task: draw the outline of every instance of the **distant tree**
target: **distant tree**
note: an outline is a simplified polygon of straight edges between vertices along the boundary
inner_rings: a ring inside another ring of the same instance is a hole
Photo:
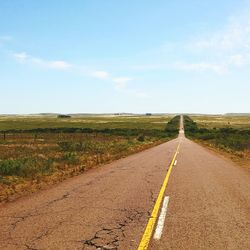
[[[142,134],[143,135],[139,135],[137,138],[138,141],[140,142],[144,142],[145,140],[145,136]]]
[[[61,114],[56,117],[58,118],[71,118],[71,116],[69,115],[65,115]]]

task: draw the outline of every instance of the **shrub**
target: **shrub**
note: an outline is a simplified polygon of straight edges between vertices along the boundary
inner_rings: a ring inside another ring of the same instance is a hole
[[[7,176],[15,176],[28,177],[32,177],[37,175],[40,173],[44,173],[52,171],[51,164],[52,166],[53,160],[54,159],[50,159],[42,161],[41,160],[41,159],[38,160],[34,158],[27,158],[23,159],[9,160],[0,161],[0,175]]]
[[[145,140],[145,136],[143,135],[139,135],[137,138],[138,141],[140,142],[144,142]]]
[[[178,135],[180,123],[180,116],[176,116],[170,120],[167,124],[165,130],[166,134],[171,137],[176,136]]]
[[[65,115],[61,114],[56,117],[61,118],[71,118],[71,116],[69,115]]]

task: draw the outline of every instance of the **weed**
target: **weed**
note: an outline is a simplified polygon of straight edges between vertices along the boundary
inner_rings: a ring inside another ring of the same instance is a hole
[[[77,154],[76,153],[68,152],[64,154],[62,158],[62,160],[68,162],[66,163],[76,164],[78,162],[76,156],[77,158]]]

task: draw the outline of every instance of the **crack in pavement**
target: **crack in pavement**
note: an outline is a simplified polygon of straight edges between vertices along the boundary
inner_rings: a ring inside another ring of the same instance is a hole
[[[154,194],[152,190],[150,190],[150,199],[153,204],[155,204],[156,200],[156,197],[155,199]]]
[[[20,216],[0,216],[0,218],[6,218],[17,219],[17,220],[11,223],[12,229],[13,232],[16,228],[18,224],[23,222],[27,219],[31,217],[39,216],[41,215],[45,215],[48,213],[40,213],[36,211],[39,210],[43,208],[51,205],[52,204],[62,200],[68,198],[70,194],[68,193],[67,193],[58,198],[53,200],[35,209],[33,210],[35,211],[30,211],[28,214]]]
[[[144,213],[135,209],[132,211],[127,210],[125,211],[129,213],[122,222],[118,222],[115,226],[111,227],[106,227],[106,226],[99,230],[95,232],[94,236],[91,238],[86,240],[82,240],[79,242],[83,243],[83,250],[87,247],[89,247],[100,250],[108,250],[113,249],[115,250],[119,248],[120,242],[121,241],[125,238],[125,230],[127,226],[135,221],[140,221],[140,220]]]
[[[69,192],[66,193],[60,197],[49,202],[44,205],[45,206],[50,206],[52,204],[65,199],[69,197],[70,193],[69,195]]]
[[[37,248],[32,247],[27,244],[23,245],[29,250],[40,250]]]
[[[147,156],[145,160],[143,153],[138,159],[134,156],[131,161],[125,160],[123,164],[119,162],[101,171],[96,171],[90,172],[83,177],[78,177],[52,189],[43,191],[35,197],[33,195],[5,208],[1,214],[0,219],[0,248],[7,246],[12,249],[23,249],[32,250],[54,248],[62,249],[67,248],[82,249],[104,249],[104,250],[126,248],[127,242],[134,247],[138,240],[138,236],[141,232],[142,228],[150,215],[150,211],[155,200],[159,183],[161,179],[161,172],[165,170],[162,163],[165,157],[159,157],[159,162],[152,159],[153,165],[147,158],[154,158]]]

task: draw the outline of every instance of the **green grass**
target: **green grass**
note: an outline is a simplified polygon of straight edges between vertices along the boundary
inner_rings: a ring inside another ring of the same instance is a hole
[[[3,193],[0,192],[0,198],[6,194],[6,187],[10,188],[21,183],[44,181],[49,178],[49,183],[53,183],[54,181],[66,176],[71,176],[84,171],[92,167],[112,161],[172,139],[178,135],[179,121],[179,117],[155,116],[103,117],[75,117],[66,119],[53,117],[13,117],[0,117],[0,190],[2,189]],[[13,187],[11,193],[16,192]]]
[[[19,116],[7,117],[0,117],[0,145],[4,140],[4,136],[9,138],[9,134],[16,133],[28,133],[33,134],[35,140],[38,134],[45,133],[84,133],[91,134],[100,133],[109,135],[124,136],[141,136],[141,140],[143,136],[163,138],[164,137],[173,137],[176,133],[176,131],[170,129],[166,130],[166,125],[171,118],[170,116],[102,116],[76,117],[64,119],[55,117],[47,117],[42,116],[38,117],[23,117]]]
[[[224,149],[228,151],[250,151],[250,130],[247,124],[241,128],[239,128],[240,121],[234,123],[234,125],[229,126],[229,124],[224,121],[224,128],[221,122],[218,127],[214,127],[215,123],[213,123],[207,119],[206,123],[210,123],[210,126],[205,127],[205,123],[199,123],[200,119],[195,120],[199,122],[195,122],[189,117],[184,115],[184,122],[185,132],[186,136],[191,138],[200,140],[208,142],[214,145],[219,148]]]
[[[250,116],[238,116],[218,115],[198,115],[196,116],[190,116],[191,119],[198,124],[200,128],[206,128],[210,129],[213,128],[225,128],[227,127],[239,129],[250,129]]]
[[[13,176],[13,175],[26,178],[27,177],[33,177],[38,175],[39,174],[47,174],[52,171],[52,166],[51,168],[52,161],[51,159],[41,160],[42,159],[32,158],[21,158],[23,159],[7,160],[0,161],[0,175],[5,176]]]
[[[67,119],[58,118],[55,116],[0,116],[0,131],[9,130],[28,130],[42,128],[88,128],[101,130],[102,129],[152,129],[163,130],[168,122],[172,117],[170,116],[89,116],[66,118]]]

